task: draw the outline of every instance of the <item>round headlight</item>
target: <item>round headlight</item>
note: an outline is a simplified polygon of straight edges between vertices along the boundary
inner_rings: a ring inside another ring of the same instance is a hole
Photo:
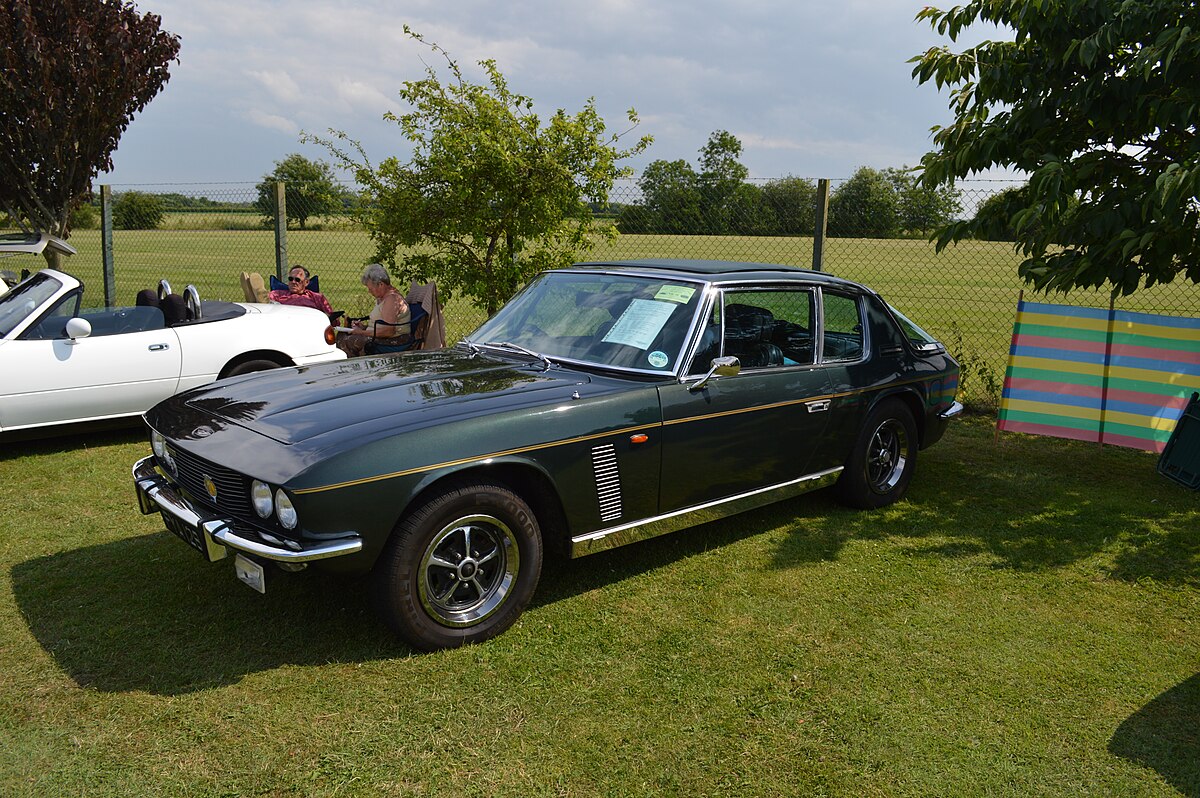
[[[270,486],[258,480],[253,480],[251,487],[251,498],[252,504],[257,514],[264,519],[269,518],[272,513],[273,505]]]
[[[151,435],[151,441],[152,449],[160,464],[171,473],[174,474],[175,470],[175,463],[165,438],[161,433],[152,430]]]
[[[278,521],[285,529],[292,530],[297,526],[298,518],[296,511],[287,494],[282,489],[278,489],[275,495],[275,502]]]

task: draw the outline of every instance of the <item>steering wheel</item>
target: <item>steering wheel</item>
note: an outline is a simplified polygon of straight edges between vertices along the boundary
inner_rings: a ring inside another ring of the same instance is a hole
[[[197,288],[190,283],[185,289],[184,296],[185,304],[189,320],[200,320],[202,315],[201,304]]]
[[[166,279],[161,279],[158,288],[158,298],[160,305],[162,304],[168,295],[172,293],[172,289],[169,283]]]

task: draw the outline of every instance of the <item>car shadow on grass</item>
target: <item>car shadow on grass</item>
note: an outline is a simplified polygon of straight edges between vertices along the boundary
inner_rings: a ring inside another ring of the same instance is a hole
[[[248,674],[290,665],[317,665],[421,656],[396,637],[372,611],[367,578],[339,578],[312,568],[295,575],[268,569],[267,593],[260,595],[236,580],[231,557],[211,565],[169,533],[165,531],[31,559],[12,567],[12,590],[27,627],[64,672],[81,687],[108,692],[146,692],[165,695],[185,694],[236,683]],[[758,533],[756,526],[731,520],[696,528],[696,534],[670,536],[575,561],[549,554],[532,607],[547,605],[663,566],[675,561]]]
[[[1187,798],[1200,798],[1200,674],[1196,674],[1159,695],[1123,722],[1109,741],[1108,752],[1155,771],[1169,784]]]
[[[815,510],[807,521],[786,522],[792,531],[776,549],[775,564],[780,567],[837,559],[843,547],[853,540],[899,539],[913,556],[980,559],[993,567],[1037,571],[1088,561],[1089,566],[1123,581],[1153,580],[1179,586],[1200,587],[1200,494],[1180,487],[1157,474],[1152,454],[1031,436],[1005,436],[995,442],[989,427],[973,426],[961,433],[971,437],[973,445],[935,447],[919,454],[917,476],[903,502],[874,512],[855,512],[838,507],[829,491],[808,498]]]

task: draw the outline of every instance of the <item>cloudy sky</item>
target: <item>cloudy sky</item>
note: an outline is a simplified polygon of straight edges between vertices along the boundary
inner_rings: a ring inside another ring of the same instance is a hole
[[[164,28],[182,37],[180,58],[164,91],[131,123],[114,157],[114,171],[97,180],[114,186],[257,181],[290,152],[331,160],[320,146],[299,143],[301,131],[322,134],[334,127],[361,141],[373,161],[408,154],[396,124],[381,120],[385,111],[404,111],[397,93],[404,81],[421,79],[425,63],[438,64],[427,49],[403,35],[405,24],[444,47],[475,78],[478,59],[494,58],[513,90],[532,98],[543,120],[559,108],[576,113],[591,96],[612,131],[624,129],[626,109],[636,107],[642,122],[636,135],[651,134],[656,142],[631,165],[637,169],[656,159],[695,161],[712,131],[730,130],[744,145],[742,160],[753,177],[847,177],[859,166],[885,167],[915,164],[932,145],[929,127],[950,121],[946,94],[914,82],[907,59],[945,40],[914,18],[924,0],[524,0],[138,0],[139,10],[160,14]]]

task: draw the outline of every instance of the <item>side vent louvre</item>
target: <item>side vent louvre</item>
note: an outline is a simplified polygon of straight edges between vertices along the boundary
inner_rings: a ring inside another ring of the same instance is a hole
[[[592,460],[601,520],[606,522],[619,519],[623,512],[619,470],[614,445],[608,444],[592,448]]]

